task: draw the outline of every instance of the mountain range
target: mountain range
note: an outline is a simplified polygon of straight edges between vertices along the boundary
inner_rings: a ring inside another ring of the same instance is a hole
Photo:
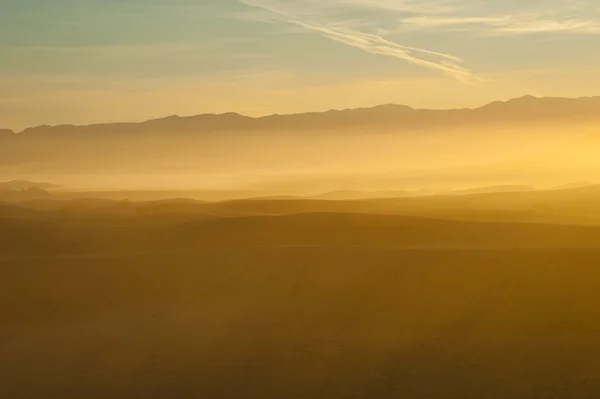
[[[83,126],[67,125],[33,127],[17,133],[0,129],[0,179],[6,180],[55,181],[65,186],[98,190],[129,189],[179,189],[258,190],[269,196],[272,190],[297,195],[336,191],[388,191],[428,189],[443,190],[458,190],[471,187],[502,186],[556,185],[579,180],[595,181],[600,165],[597,155],[600,150],[600,97],[569,98],[540,98],[527,96],[506,101],[497,101],[475,109],[434,110],[416,109],[401,105],[384,105],[368,108],[254,118],[232,113],[217,115],[175,116],[138,123],[108,123]],[[362,194],[342,193],[344,197],[362,197]]]
[[[273,115],[255,118],[234,113],[216,114],[204,114],[186,117],[172,116],[140,122],[105,123],[82,126],[70,125],[49,126],[45,125],[28,128],[18,133],[24,136],[35,136],[47,134],[89,134],[158,133],[163,132],[176,133],[194,133],[218,131],[237,131],[270,130],[279,131],[302,130],[339,129],[373,126],[392,126],[396,128],[429,128],[439,126],[488,123],[535,122],[542,120],[546,122],[561,120],[600,121],[600,96],[575,98],[542,97],[526,96],[505,101],[495,101],[479,108],[442,110],[416,109],[403,105],[388,104],[373,107],[286,115]],[[7,129],[0,129],[0,138],[17,137],[17,133]]]
[[[46,190],[57,189],[61,188],[61,186],[56,184],[41,182],[35,182],[20,180],[13,180],[15,181],[0,182],[0,191],[14,191],[34,189]]]

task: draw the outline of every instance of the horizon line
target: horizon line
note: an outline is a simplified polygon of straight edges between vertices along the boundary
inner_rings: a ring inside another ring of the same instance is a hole
[[[84,124],[67,124],[69,123],[51,125],[47,124],[43,124],[27,127],[18,131],[14,129],[0,127],[0,131],[4,130],[12,132],[14,134],[19,134],[29,130],[45,127],[53,128],[62,127],[82,127],[97,126],[115,124],[140,124],[172,118],[179,118],[183,119],[201,116],[219,116],[234,115],[250,119],[257,120],[271,117],[284,116],[294,116],[314,114],[325,114],[331,112],[339,112],[372,109],[389,106],[392,107],[403,107],[418,111],[442,111],[465,110],[477,110],[496,103],[506,103],[515,100],[529,98],[538,99],[562,99],[575,100],[595,98],[600,98],[600,95],[575,97],[547,96],[537,96],[529,94],[524,95],[503,100],[498,100],[487,102],[475,107],[449,108],[415,108],[405,104],[391,103],[381,104],[352,108],[331,108],[327,110],[319,111],[307,111],[281,114],[277,113],[267,114],[259,116],[249,116],[235,111],[219,113],[201,113],[182,116],[176,114],[136,121],[125,121],[95,122]]]

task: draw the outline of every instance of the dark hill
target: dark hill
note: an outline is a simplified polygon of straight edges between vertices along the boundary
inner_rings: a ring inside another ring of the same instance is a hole
[[[186,250],[206,248],[279,247],[358,247],[442,249],[523,248],[600,248],[600,226],[566,226],[535,224],[481,223],[441,220],[416,217],[338,213],[308,213],[291,215],[196,219],[161,221],[153,217],[133,217],[118,221],[82,217],[56,218],[46,212],[39,216],[26,218],[10,216],[0,217],[0,235],[5,237],[0,243],[0,253],[13,256],[85,254],[169,250]]]

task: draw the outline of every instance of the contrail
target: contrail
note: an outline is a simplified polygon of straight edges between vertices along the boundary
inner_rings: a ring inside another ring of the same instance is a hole
[[[414,47],[405,46],[378,35],[367,33],[348,27],[336,27],[326,24],[313,22],[284,9],[278,4],[274,6],[272,2],[268,4],[260,0],[239,0],[242,4],[267,11],[278,16],[279,22],[295,25],[316,33],[331,40],[353,47],[358,48],[368,53],[382,55],[398,59],[432,70],[440,72],[466,83],[472,83],[483,80],[476,76],[468,69],[459,64],[464,61],[456,56]]]

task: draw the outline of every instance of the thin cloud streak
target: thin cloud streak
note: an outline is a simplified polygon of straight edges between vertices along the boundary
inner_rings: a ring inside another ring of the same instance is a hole
[[[473,83],[483,80],[476,76],[468,69],[459,64],[463,62],[461,58],[451,55],[414,47],[405,46],[378,35],[363,32],[352,27],[351,23],[341,24],[339,20],[326,23],[320,23],[309,20],[297,12],[282,9],[281,5],[252,0],[239,0],[242,4],[269,12],[280,17],[280,22],[298,26],[306,30],[317,33],[329,39],[364,51],[368,53],[387,56],[402,60],[421,67],[440,72],[466,83]],[[358,4],[358,1],[343,0],[338,3],[347,3]]]
[[[449,13],[464,1],[462,0],[378,0],[328,0],[339,5],[353,6],[368,9],[377,9],[387,11],[404,13],[436,15]]]
[[[299,21],[290,20],[289,22],[313,31],[317,32],[330,39],[347,45],[361,49],[368,53],[388,56],[396,58],[433,70],[440,71],[466,83],[470,83],[478,79],[467,69],[457,64],[462,61],[459,58],[449,55],[437,53],[426,50],[407,47],[389,41],[379,36],[375,35],[352,31],[346,31],[313,25]],[[432,55],[439,60],[432,61],[419,57],[413,54],[419,54]]]
[[[301,0],[288,3],[280,0],[239,0],[245,4],[280,13],[283,5],[295,15],[300,13],[307,19],[346,10],[380,11],[388,16],[396,14],[399,25],[394,29],[379,29],[380,31],[401,32],[405,30],[436,30],[440,32],[448,30],[471,30],[479,33],[503,35],[508,34],[512,35],[542,33],[585,34],[600,34],[600,7],[591,6],[589,1],[567,0],[547,0],[546,6],[542,2],[524,3],[517,8],[506,3],[506,0],[488,0],[486,7],[468,0]]]
[[[526,15],[506,15],[502,16],[468,16],[464,17],[456,16],[416,16],[400,19],[401,27],[407,29],[413,29],[424,30],[428,29],[445,30],[471,30],[479,28],[487,33],[496,34],[518,34],[551,33],[596,34],[600,34],[600,23],[592,21],[577,19],[557,20],[547,19],[543,19],[536,16]]]

